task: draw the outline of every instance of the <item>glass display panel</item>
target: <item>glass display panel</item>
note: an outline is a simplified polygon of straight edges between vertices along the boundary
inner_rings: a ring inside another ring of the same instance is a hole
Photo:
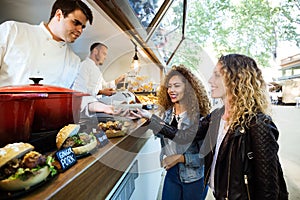
[[[143,27],[147,28],[157,13],[162,4],[163,4],[164,0],[128,0],[129,3],[136,16],[139,20]]]
[[[158,26],[150,38],[150,41],[152,41],[159,53],[165,63],[166,63],[181,41],[183,36],[183,1],[181,0],[175,0],[170,7],[160,22]]]

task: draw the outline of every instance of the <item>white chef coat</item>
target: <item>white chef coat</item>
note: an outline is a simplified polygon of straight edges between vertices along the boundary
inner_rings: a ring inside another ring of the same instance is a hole
[[[88,57],[83,61],[82,61],[78,75],[74,83],[73,89],[76,90],[87,93],[95,97],[97,96],[98,92],[104,88],[111,87],[115,87],[114,81],[108,82],[105,81],[102,74],[100,67],[100,66],[96,65],[94,61],[90,58]]]
[[[99,97],[100,98],[101,98],[101,94],[97,96],[99,90],[100,90],[107,87],[113,83],[107,83],[104,79],[101,71],[100,68],[91,58],[87,57],[86,59],[81,62],[78,75],[75,80],[74,84],[72,87],[72,89],[86,93],[90,94],[92,96],[86,96],[82,98],[81,108],[81,112],[83,116],[87,116],[91,117],[95,114],[89,112],[87,108],[88,104],[93,102],[97,102]],[[115,81],[110,81],[113,82]]]
[[[39,25],[32,25],[25,23],[12,21],[8,21],[0,24],[0,86],[11,85],[16,85],[32,83],[29,79],[29,77],[42,77],[44,80],[40,83],[48,85],[53,85],[70,88],[74,82],[78,72],[80,64],[80,59],[72,50],[70,46],[65,42],[58,42],[54,40],[42,21]]]

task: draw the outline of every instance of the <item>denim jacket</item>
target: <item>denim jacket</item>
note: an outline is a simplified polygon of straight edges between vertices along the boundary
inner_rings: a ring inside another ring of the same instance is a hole
[[[174,152],[174,154],[183,154],[185,158],[185,163],[178,163],[179,167],[180,180],[185,183],[188,183],[196,181],[200,179],[204,176],[204,159],[200,156],[199,152],[202,142],[203,141],[192,141],[188,143],[184,144],[180,144],[176,143],[169,139],[164,137],[158,133],[158,135],[161,139],[162,149],[160,159],[162,161],[164,156],[169,154],[165,151],[167,151],[167,146],[171,144],[172,147],[171,147]],[[164,121],[169,124],[170,124],[173,118],[172,109],[173,108],[169,109],[165,112]],[[192,125],[190,120],[186,117],[182,119],[181,125],[181,129],[184,130],[188,128]]]

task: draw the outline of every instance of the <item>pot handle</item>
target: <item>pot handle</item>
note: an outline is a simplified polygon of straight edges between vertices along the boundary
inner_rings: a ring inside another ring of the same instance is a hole
[[[48,97],[48,93],[22,93],[20,94],[0,94],[0,100],[3,101],[21,100],[29,99],[29,100],[42,98],[46,98]]]
[[[34,84],[39,84],[40,81],[44,79],[42,78],[32,77],[28,78],[34,82]]]
[[[74,91],[73,95],[77,97],[90,96],[92,96],[90,94],[86,93],[85,93]]]

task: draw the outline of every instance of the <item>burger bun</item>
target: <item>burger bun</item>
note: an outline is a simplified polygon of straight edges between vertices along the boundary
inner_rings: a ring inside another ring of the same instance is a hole
[[[58,133],[56,137],[56,145],[58,149],[60,149],[67,138],[77,134],[80,128],[80,125],[76,124],[70,124],[68,125],[63,127]]]
[[[76,124],[69,124],[61,129],[58,133],[56,137],[56,145],[58,149],[60,149],[67,138],[77,134],[80,128],[80,125]],[[87,145],[72,148],[72,149],[76,156],[77,155],[78,155],[90,152],[92,150],[97,146],[97,141],[95,136],[93,135],[91,140],[90,143],[86,144]]]
[[[0,181],[0,188],[6,191],[13,191],[24,190],[22,189],[28,190],[30,187],[35,185],[41,182],[46,179],[49,175],[50,174],[50,170],[48,166],[46,166],[36,171],[36,175],[32,176],[28,179],[24,181],[23,181],[20,179],[16,179],[12,180],[6,179]]]
[[[2,148],[0,148],[0,167],[1,167],[11,160],[15,158],[17,158],[21,157],[27,153],[33,150],[34,148],[35,147],[28,143],[24,143],[20,142],[18,143],[16,143],[8,144]]]
[[[72,147],[73,152],[77,155],[83,154],[91,151],[97,146],[97,141],[95,136],[92,136],[92,138],[90,142],[91,143],[86,144],[86,145],[73,148]]]
[[[16,179],[4,179],[0,181],[0,189],[8,191],[15,191],[24,189],[28,189],[32,186],[35,185],[40,182],[47,178],[47,177],[50,173],[50,170],[48,166],[46,166],[36,171],[34,176],[30,176],[28,179],[24,180],[24,181],[18,178]],[[16,158],[20,158],[34,149],[34,148],[35,147],[28,143],[24,143],[20,142],[21,143],[17,143],[9,144],[0,149],[0,167],[4,166],[7,163],[11,160]]]

